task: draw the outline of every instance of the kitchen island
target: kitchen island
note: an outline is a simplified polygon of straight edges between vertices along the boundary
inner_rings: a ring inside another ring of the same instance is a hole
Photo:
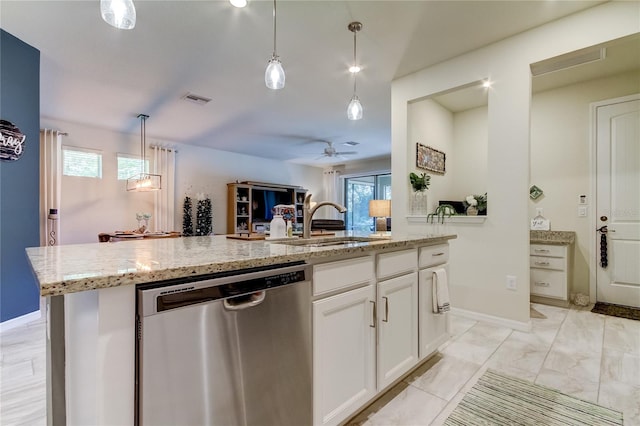
[[[48,357],[53,366],[48,370],[49,422],[55,424],[133,424],[135,409],[134,393],[135,363],[136,285],[181,278],[195,278],[200,276],[304,261],[309,264],[326,264],[351,258],[374,257],[381,253],[412,250],[416,253],[419,248],[445,244],[456,235],[394,235],[386,239],[354,245],[313,247],[282,244],[276,242],[230,240],[224,236],[196,237],[29,248],[27,253],[41,289],[41,294],[48,297],[49,336]]]

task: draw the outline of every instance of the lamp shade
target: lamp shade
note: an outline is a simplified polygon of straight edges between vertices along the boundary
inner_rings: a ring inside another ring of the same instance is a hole
[[[391,200],[369,200],[369,217],[391,217]]]

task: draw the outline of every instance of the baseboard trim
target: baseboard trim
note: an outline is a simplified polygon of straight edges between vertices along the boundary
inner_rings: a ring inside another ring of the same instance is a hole
[[[532,325],[531,321],[523,322],[511,320],[500,317],[452,307],[450,314],[473,320],[481,321],[500,326],[504,326],[518,331],[529,332],[532,330]]]
[[[0,333],[7,331],[20,326],[39,319],[41,318],[41,312],[42,311],[38,310],[6,321],[0,323]]]

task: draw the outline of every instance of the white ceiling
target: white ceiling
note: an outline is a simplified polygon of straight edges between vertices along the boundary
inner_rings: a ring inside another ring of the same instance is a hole
[[[41,117],[75,122],[128,133],[139,132],[138,113],[148,114],[147,137],[315,165],[326,165],[390,155],[390,84],[394,79],[553,20],[596,5],[604,1],[336,1],[278,1],[278,51],[286,72],[286,88],[276,92],[264,86],[264,70],[272,51],[272,2],[251,0],[245,9],[236,9],[226,1],[154,1],[134,0],[137,12],[136,28],[128,31],[114,29],[101,20],[98,1],[48,1],[0,0],[0,27],[41,51]],[[346,119],[346,108],[354,87],[347,69],[353,54],[353,34],[346,29],[349,22],[356,20],[364,24],[358,36],[358,61],[363,68],[358,78],[358,94],[364,107],[364,120],[353,122]],[[358,151],[347,158],[317,159],[326,145],[323,140],[333,141],[338,151]],[[204,107],[180,99],[189,92],[214,99]],[[360,142],[355,148],[340,145],[346,141]]]

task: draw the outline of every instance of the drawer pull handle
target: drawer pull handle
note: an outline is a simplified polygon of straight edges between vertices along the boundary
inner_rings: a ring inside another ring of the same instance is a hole
[[[440,253],[436,253],[432,254],[432,257],[441,256],[445,254],[444,252],[438,252]]]
[[[551,251],[547,249],[534,249],[535,252],[542,253],[548,253]]]
[[[388,297],[383,297],[383,298],[385,301],[385,318],[381,321],[385,322],[389,322],[389,310]]]
[[[369,302],[373,304],[373,308],[372,312],[373,316],[373,320],[372,324],[368,325],[372,328],[375,328],[376,326],[377,318],[376,307],[376,303],[375,301],[371,301]]]
[[[536,261],[535,264],[538,265],[546,266],[550,265],[550,263],[545,261]]]
[[[535,286],[548,287],[550,286],[550,283],[546,282],[535,282],[534,284]]]

